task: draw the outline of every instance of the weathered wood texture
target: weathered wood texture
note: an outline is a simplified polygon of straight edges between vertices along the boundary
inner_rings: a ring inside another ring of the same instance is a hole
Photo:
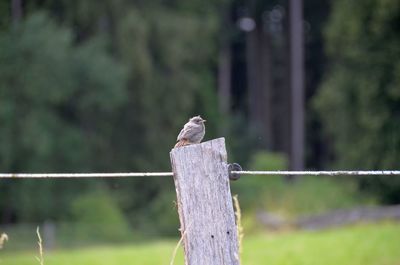
[[[181,226],[181,234],[184,236],[183,241],[186,265],[239,265],[239,255],[237,233],[228,176],[227,163],[227,156],[224,138],[218,138],[204,143],[177,148],[175,148],[170,152],[170,156],[172,165],[177,196],[178,209]]]

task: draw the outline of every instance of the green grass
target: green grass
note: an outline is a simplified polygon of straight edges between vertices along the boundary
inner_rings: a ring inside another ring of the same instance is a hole
[[[303,231],[278,233],[267,233],[245,236],[243,247],[242,265],[250,265],[266,264],[271,265],[284,265],[321,264],[328,265],[332,264],[351,265],[400,265],[400,224],[386,223],[367,224],[315,232],[307,232]],[[175,245],[177,241],[158,241],[151,243],[119,246],[115,245],[71,250],[45,251],[45,265],[68,265],[73,264],[96,265],[123,265],[128,264],[151,265],[168,265]],[[0,264],[9,265],[25,265],[38,264],[34,257],[38,253],[32,252],[6,252],[4,248],[0,253]],[[184,265],[182,250],[180,249],[176,258],[175,264]]]
[[[381,223],[383,224],[350,226],[345,228],[314,232],[299,232],[280,235],[263,235],[252,238],[245,242],[243,257],[243,264],[250,265],[262,264],[291,265],[291,264],[302,265],[322,264],[327,265],[347,264],[352,265],[400,265],[400,224]]]

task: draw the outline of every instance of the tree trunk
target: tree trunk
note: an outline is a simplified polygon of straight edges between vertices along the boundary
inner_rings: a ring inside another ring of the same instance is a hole
[[[302,0],[290,0],[290,57],[291,55],[290,63],[291,105],[291,141],[290,164],[290,170],[304,170],[304,60],[303,27]]]
[[[11,0],[11,9],[12,21],[14,26],[18,25],[22,17],[22,0]]]

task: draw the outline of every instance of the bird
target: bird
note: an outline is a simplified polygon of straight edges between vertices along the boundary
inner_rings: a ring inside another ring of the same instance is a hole
[[[196,144],[200,143],[203,138],[205,134],[205,126],[204,124],[206,121],[198,115],[189,119],[189,121],[185,124],[183,128],[180,132],[177,138],[177,142],[173,148],[180,147],[192,144]]]

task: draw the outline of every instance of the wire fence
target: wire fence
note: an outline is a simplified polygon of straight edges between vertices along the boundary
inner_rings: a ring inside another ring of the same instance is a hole
[[[104,178],[127,177],[145,177],[166,176],[173,176],[173,172],[129,172],[125,173],[124,171],[119,173],[0,173],[0,178]]]
[[[400,170],[385,170],[365,171],[361,170],[353,171],[349,171],[341,170],[339,171],[232,171],[231,174],[248,175],[282,175],[286,176],[286,175],[309,176],[330,176],[351,175],[355,176],[378,175],[400,175]]]
[[[173,176],[173,172],[122,172],[120,173],[0,173],[0,178],[110,178],[143,177]],[[379,176],[383,175],[388,176],[400,176],[400,170],[385,170],[365,171],[361,170],[353,171],[347,171],[342,170],[338,171],[231,171],[230,174],[245,175],[253,175],[274,176],[278,175],[289,176],[337,176],[366,176],[370,175],[375,176]]]

